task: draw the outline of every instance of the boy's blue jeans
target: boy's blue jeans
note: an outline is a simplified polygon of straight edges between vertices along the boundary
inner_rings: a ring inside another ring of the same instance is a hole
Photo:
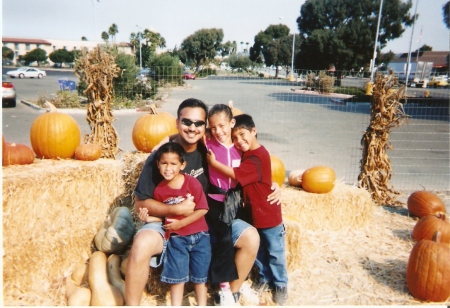
[[[282,287],[286,287],[288,282],[285,247],[285,236],[286,232],[283,222],[281,224],[275,227],[271,228],[257,229],[260,236],[260,246],[255,263],[259,269],[259,283],[267,283],[274,286]]]

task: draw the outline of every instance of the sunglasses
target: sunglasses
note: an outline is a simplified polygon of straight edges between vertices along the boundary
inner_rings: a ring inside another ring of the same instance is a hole
[[[180,120],[182,124],[188,127],[190,127],[193,123],[195,126],[196,127],[200,127],[206,125],[206,122],[204,121],[198,121],[194,122],[188,119],[184,118]]]

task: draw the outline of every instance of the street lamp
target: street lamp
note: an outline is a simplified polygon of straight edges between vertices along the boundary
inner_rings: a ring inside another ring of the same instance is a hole
[[[294,59],[295,43],[295,32],[293,35],[292,55],[291,68],[291,74],[290,81],[293,81],[294,75]]]
[[[381,0],[380,4],[378,20],[376,34],[375,40],[374,47],[373,57],[370,69],[371,73],[371,76],[370,81],[373,82],[374,77],[374,73],[375,61],[377,53],[376,50],[378,42],[379,31],[380,25],[381,16],[382,12],[383,0]]]
[[[140,68],[142,71],[142,48],[141,39],[142,33],[140,32],[138,32],[139,45],[140,55],[139,53],[140,59]],[[135,26],[137,27],[141,30],[142,28],[138,25]]]

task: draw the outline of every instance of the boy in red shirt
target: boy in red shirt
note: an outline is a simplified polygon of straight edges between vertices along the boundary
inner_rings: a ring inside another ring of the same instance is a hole
[[[255,263],[259,269],[259,286],[262,291],[267,285],[272,289],[274,302],[282,306],[287,299],[287,285],[288,281],[285,248],[285,228],[282,222],[281,205],[271,205],[265,197],[270,194],[272,185],[270,156],[267,150],[258,143],[256,127],[251,116],[244,114],[234,117],[236,122],[232,132],[232,139],[235,147],[243,152],[241,163],[239,167],[229,167],[217,161],[213,152],[208,150],[207,157],[208,163],[214,168],[225,175],[238,181],[243,188],[244,203],[243,208],[244,215],[242,219],[250,223],[257,229],[261,239],[261,243]]]

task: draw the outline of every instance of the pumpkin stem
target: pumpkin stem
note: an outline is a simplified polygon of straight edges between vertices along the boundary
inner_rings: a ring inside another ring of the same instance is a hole
[[[228,106],[231,108],[229,109],[233,109],[233,102],[231,99],[228,104]]]
[[[436,217],[444,221],[446,220],[446,214],[442,212],[437,212],[435,215]]]
[[[48,106],[47,107],[51,109],[46,112],[57,112],[57,108],[51,103],[48,101],[47,100],[44,104],[44,106]]]
[[[154,115],[158,114],[156,107],[156,105],[154,104],[152,104],[149,106],[150,110],[150,114],[156,114]]]
[[[441,244],[441,240],[442,234],[440,231],[436,231],[433,235],[432,237],[432,241],[433,241],[439,244],[440,242]]]

